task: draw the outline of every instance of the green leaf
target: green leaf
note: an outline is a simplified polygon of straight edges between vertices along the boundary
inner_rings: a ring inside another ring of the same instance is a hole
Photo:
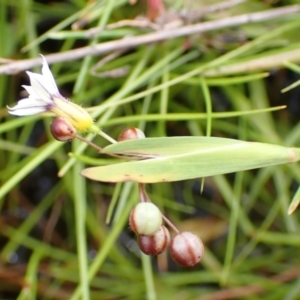
[[[167,138],[151,138],[126,141],[110,145],[104,148],[102,153],[112,155],[118,155],[128,157],[135,160],[104,166],[88,168],[82,171],[82,175],[86,177],[97,181],[112,182],[134,181],[145,183],[176,181],[228,173],[280,164],[295,162],[300,159],[300,149],[296,148],[290,148],[276,145],[253,142],[248,142],[232,139],[209,137],[171,137]]]
[[[299,205],[300,201],[300,187],[299,187],[296,192],[288,209],[288,214],[290,215],[296,210]]]

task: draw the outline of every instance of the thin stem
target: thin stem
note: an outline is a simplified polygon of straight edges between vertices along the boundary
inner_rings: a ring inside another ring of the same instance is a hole
[[[180,232],[174,224],[164,215],[162,215],[162,217],[167,225],[177,234],[181,233]]]
[[[101,130],[99,130],[98,134],[107,140],[112,143],[116,143],[118,142],[111,137],[105,133]]]
[[[149,256],[142,253],[141,257],[144,274],[145,282],[147,293],[147,300],[156,300],[157,298],[157,294],[156,294],[154,281],[153,274],[153,270],[152,266],[151,259]]]
[[[100,152],[102,152],[102,148],[92,142],[77,134],[76,133],[75,137],[80,140],[84,142],[90,146],[94,148]]]
[[[139,189],[140,201],[143,202],[151,202],[151,201],[147,194],[145,189],[145,185],[142,183],[138,183]]]
[[[86,221],[86,186],[85,181],[79,174],[83,167],[83,165],[81,162],[77,162],[74,166],[73,178],[74,182],[74,201],[75,223],[76,241],[77,247],[79,270],[79,283],[81,296],[81,300],[90,300],[90,290],[88,276],[88,265],[87,244]]]
[[[111,137],[105,133],[95,124],[93,124],[89,129],[90,132],[96,134],[98,134],[107,140],[112,143],[116,143],[118,142]]]
[[[100,153],[102,153],[102,148],[99,146],[88,140],[81,136],[77,134],[76,133],[75,137],[80,140],[92,147],[96,149]],[[108,153],[106,154],[112,157],[119,158],[123,158],[123,156],[121,155],[116,154],[112,153]]]

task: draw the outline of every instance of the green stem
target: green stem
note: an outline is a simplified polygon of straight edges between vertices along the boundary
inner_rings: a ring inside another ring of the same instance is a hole
[[[156,300],[157,298],[157,297],[154,284],[152,268],[151,262],[151,258],[148,256],[142,253],[142,255],[141,257],[144,274],[146,287],[147,293],[147,300]]]
[[[99,128],[97,125],[93,124],[89,129],[90,132],[96,134],[100,135],[101,136],[107,140],[112,143],[117,143],[117,141],[115,140],[107,134],[100,129]]]
[[[85,182],[83,178],[79,175],[82,168],[82,164],[78,161],[74,166],[74,195],[75,215],[77,247],[79,263],[80,290],[82,296],[82,300],[89,300],[90,298],[89,288],[88,271],[87,251],[86,242],[86,230],[85,226],[86,214],[86,203],[85,194],[86,196]]]

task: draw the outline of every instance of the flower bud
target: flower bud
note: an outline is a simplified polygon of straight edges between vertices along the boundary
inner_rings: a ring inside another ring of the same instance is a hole
[[[162,223],[162,215],[158,207],[153,204],[154,203],[148,202],[141,202],[133,208],[130,214],[129,221],[130,226],[131,228],[136,234],[141,235],[153,235],[160,227]]]
[[[68,120],[72,125],[75,128],[79,131],[82,132],[88,131],[93,125],[93,120],[92,118],[86,110],[82,107],[72,102],[65,99],[61,96],[60,95],[52,98],[54,103],[50,110],[55,114],[60,117],[62,117]]]
[[[191,267],[199,263],[202,258],[204,251],[204,247],[202,242],[197,236],[190,232],[183,232],[176,235],[172,240],[169,248],[172,259],[178,264],[185,267]]]
[[[73,139],[76,135],[76,130],[68,120],[62,117],[58,117],[54,119],[50,126],[50,131],[52,135],[56,140],[64,142],[65,141],[69,141]]]
[[[137,239],[140,250],[144,253],[148,255],[157,255],[163,252],[169,244],[170,242],[170,235],[168,230],[165,226],[161,226],[158,231],[154,233],[155,234],[150,236],[144,235],[139,235]]]
[[[119,142],[132,139],[136,139],[145,138],[145,134],[139,129],[138,128],[130,127],[131,128],[127,128],[122,131],[117,140]]]

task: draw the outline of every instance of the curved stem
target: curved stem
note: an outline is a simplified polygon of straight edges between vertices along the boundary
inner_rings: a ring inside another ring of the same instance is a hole
[[[167,225],[177,234],[181,233],[180,232],[177,228],[166,216],[162,215],[162,217]]]
[[[75,137],[80,140],[84,142],[90,146],[94,148],[100,152],[102,152],[102,148],[92,142],[77,134],[76,133]]]
[[[139,189],[139,194],[141,203],[142,202],[151,202],[151,201],[147,194],[145,189],[145,185],[142,183],[138,183]]]

